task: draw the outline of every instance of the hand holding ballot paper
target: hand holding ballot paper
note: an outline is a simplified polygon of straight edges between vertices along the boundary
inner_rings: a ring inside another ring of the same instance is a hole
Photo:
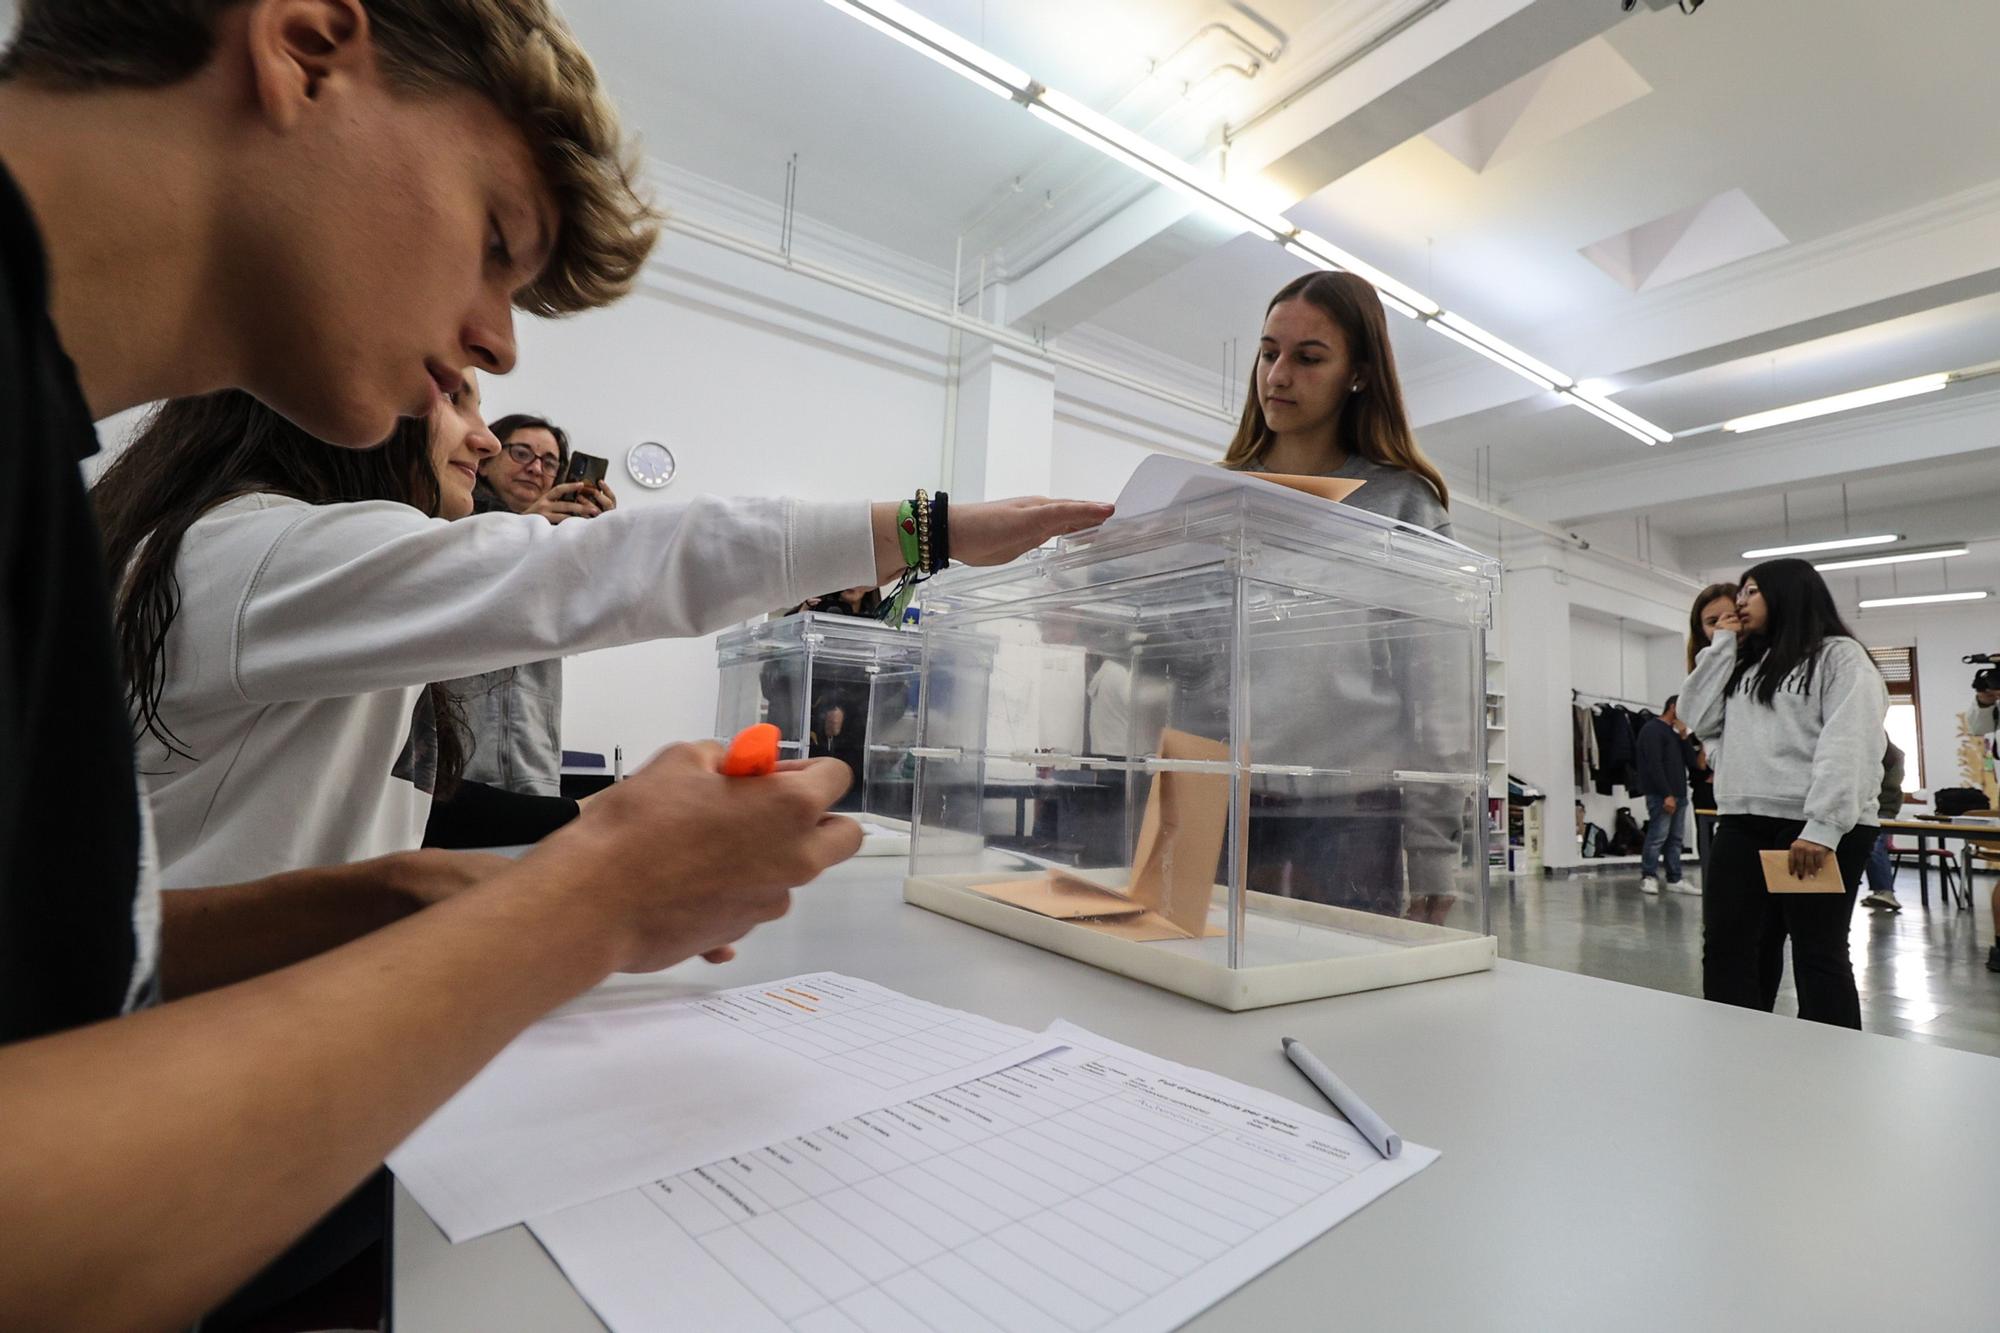
[[[1795,864],[1795,850],[1763,850],[1759,852],[1767,890],[1772,893],[1817,893],[1840,894],[1846,891],[1838,863],[1830,852],[1822,856],[1817,867],[1809,873],[1801,874]]]

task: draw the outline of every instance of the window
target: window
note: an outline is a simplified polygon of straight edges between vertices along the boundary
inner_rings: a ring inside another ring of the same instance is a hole
[[[1906,755],[1905,789],[1912,790],[1927,788],[1923,761],[1921,713],[1918,691],[1917,653],[1914,647],[1897,648],[1872,648],[1868,651],[1882,674],[1888,688],[1889,700],[1886,728],[1891,739]]]

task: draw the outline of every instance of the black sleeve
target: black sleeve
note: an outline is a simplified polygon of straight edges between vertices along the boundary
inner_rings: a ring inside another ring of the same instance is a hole
[[[433,801],[423,841],[425,847],[469,849],[533,844],[573,820],[580,810],[577,802],[571,799],[518,793],[470,781],[461,781],[450,799]]]

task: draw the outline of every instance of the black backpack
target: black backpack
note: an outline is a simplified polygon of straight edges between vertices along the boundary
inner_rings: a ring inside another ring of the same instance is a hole
[[[1583,828],[1581,855],[1587,859],[1603,858],[1606,854],[1606,836],[1603,830],[1594,823],[1586,823]]]
[[[1614,826],[1609,845],[1611,856],[1626,856],[1640,854],[1644,845],[1644,832],[1637,823],[1629,807],[1619,807],[1614,818]]]
[[[1933,795],[1933,807],[1939,815],[1954,816],[1972,811],[1988,809],[1990,804],[1989,798],[1983,790],[1970,787],[1954,787],[1936,791]]]

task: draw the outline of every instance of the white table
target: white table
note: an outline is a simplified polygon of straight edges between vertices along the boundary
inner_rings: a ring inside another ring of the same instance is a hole
[[[1106,1036],[1314,1104],[1314,1092],[1280,1055],[1279,1036],[1301,1036],[1408,1138],[1443,1150],[1444,1159],[1194,1321],[1197,1330],[1298,1328],[1594,1330],[1991,1328],[2000,1305],[2000,1059],[1714,1005],[1680,996],[1503,961],[1492,973],[1232,1015],[902,904],[897,864],[842,866],[800,895],[793,915],[752,935],[737,963],[613,981],[657,995],[831,968],[1033,1029],[1064,1016]],[[392,1292],[396,1333],[598,1330],[601,1326],[522,1226],[453,1248],[400,1187],[396,1199]]]

